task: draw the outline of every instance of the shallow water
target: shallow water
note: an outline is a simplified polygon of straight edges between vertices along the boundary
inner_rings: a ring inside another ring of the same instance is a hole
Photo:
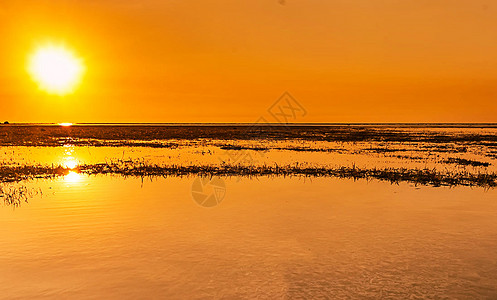
[[[58,126],[0,127],[0,166],[60,165],[72,169],[68,175],[49,179],[36,179],[0,184],[0,299],[89,299],[149,299],[261,298],[278,299],[311,298],[455,298],[460,299],[497,298],[497,188],[417,186],[413,184],[330,178],[280,177],[248,177],[201,178],[193,176],[126,178],[115,175],[87,175],[77,172],[77,165],[122,161],[138,161],[148,165],[254,165],[340,167],[430,169],[478,173],[497,171],[496,127],[367,127],[368,137],[353,132],[364,130],[335,127],[276,129],[271,138],[244,139],[241,127],[150,126],[58,128]],[[455,158],[484,162],[489,166],[473,166],[446,162]],[[98,143],[83,144],[98,135]],[[14,193],[16,201],[7,201],[8,193]],[[192,139],[177,139],[182,134],[196,137]]]
[[[497,298],[497,238],[497,191],[462,187],[450,188],[414,187],[406,184],[392,185],[385,183],[322,178],[310,181],[296,178],[224,179],[226,193],[218,205],[208,208],[199,205],[192,196],[192,185],[196,178],[164,178],[150,181],[137,178],[125,179],[113,176],[88,176],[77,174],[63,178],[27,183],[42,188],[45,192],[16,208],[9,206],[0,208],[0,295],[5,299],[38,298],[177,298],[245,298],[388,297],[403,298],[416,297]]]
[[[290,165],[298,163],[321,167],[357,166],[363,168],[388,167],[467,171],[475,173],[482,172],[497,172],[497,127],[488,125],[465,125],[440,127],[422,126],[298,126],[294,127],[278,126],[253,127],[234,124],[218,126],[164,125],[150,126],[80,126],[66,127],[42,125],[30,126],[0,126],[0,165],[59,165],[71,167],[80,164],[92,164],[120,160],[142,160],[148,164],[171,165],[209,165],[232,164],[257,165]],[[477,166],[447,162],[456,159],[465,159],[481,163]]]

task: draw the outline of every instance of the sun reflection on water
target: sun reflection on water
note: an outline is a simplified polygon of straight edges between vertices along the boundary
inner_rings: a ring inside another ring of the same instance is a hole
[[[72,171],[71,171],[65,176],[64,177],[64,181],[68,183],[76,183],[80,182],[82,178],[82,174]]]
[[[65,151],[64,150],[64,155],[62,159],[61,164],[63,167],[71,169],[75,169],[78,165],[78,161],[76,159],[73,155],[74,150],[74,146],[72,145],[64,145]]]
[[[78,166],[79,165],[78,161],[73,155],[74,150],[74,146],[72,145],[64,145],[65,150],[61,162],[62,167],[70,169],[69,173],[63,177],[64,182],[73,184],[76,183],[80,182],[82,179],[82,174],[75,170]]]

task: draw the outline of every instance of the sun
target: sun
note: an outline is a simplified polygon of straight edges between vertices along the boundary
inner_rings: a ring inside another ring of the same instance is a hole
[[[85,68],[82,59],[78,58],[75,54],[65,47],[61,45],[46,45],[36,49],[30,57],[28,65],[28,71],[34,81],[38,84],[40,88],[48,93],[62,96],[73,92],[81,81]]]

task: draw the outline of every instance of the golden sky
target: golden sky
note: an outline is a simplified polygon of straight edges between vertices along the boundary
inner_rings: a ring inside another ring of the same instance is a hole
[[[0,1],[0,118],[14,122],[252,122],[263,116],[269,120],[267,110],[286,90],[298,100],[308,113],[296,122],[497,122],[497,2],[470,0],[244,0],[142,0],[96,0]],[[57,43],[65,45],[84,60],[86,71],[79,87],[69,96],[50,95],[39,88],[26,72],[26,61],[37,46],[44,43]]]

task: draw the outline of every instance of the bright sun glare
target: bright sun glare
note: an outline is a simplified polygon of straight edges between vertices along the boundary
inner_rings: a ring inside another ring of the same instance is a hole
[[[84,70],[84,65],[81,59],[77,57],[68,49],[63,46],[55,45],[48,45],[36,49],[29,60],[28,70],[31,76],[41,89],[51,94],[64,95],[73,92],[81,80]]]

